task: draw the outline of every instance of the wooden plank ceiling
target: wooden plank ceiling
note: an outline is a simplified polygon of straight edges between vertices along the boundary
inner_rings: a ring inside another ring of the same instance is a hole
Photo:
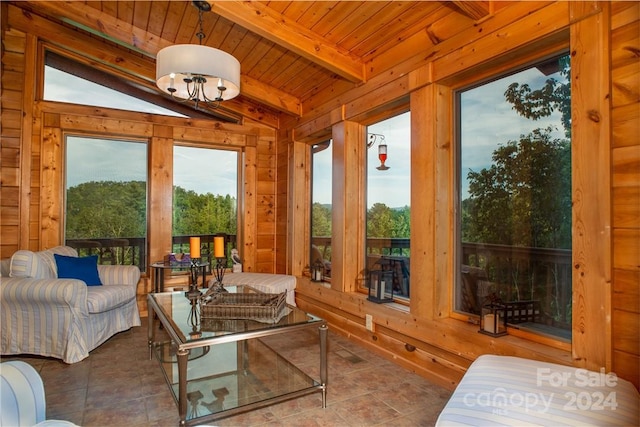
[[[390,68],[395,64],[374,62],[379,55],[398,49],[395,59],[403,61],[416,52],[403,52],[398,46],[419,32],[427,32],[431,43],[436,44],[456,34],[461,26],[469,26],[489,15],[493,2],[485,1],[306,1],[211,1],[212,11],[203,15],[204,44],[229,52],[240,61],[242,75],[240,100],[280,114],[299,116],[305,113],[305,102],[329,89],[333,97],[358,85]],[[198,11],[191,1],[15,1],[13,5],[77,31],[90,33],[93,38],[102,38],[146,59],[153,60],[160,48],[181,43],[198,43]],[[148,73],[141,78],[152,88],[154,76]],[[93,61],[101,57],[96,53]],[[229,101],[232,111],[234,103]]]

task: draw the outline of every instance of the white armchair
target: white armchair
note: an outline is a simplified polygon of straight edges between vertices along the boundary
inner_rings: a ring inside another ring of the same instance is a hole
[[[32,366],[25,362],[16,360],[0,363],[0,427],[20,427],[27,426],[42,427],[46,426],[53,427],[77,427],[75,423],[59,420],[46,420],[46,402],[44,386],[41,377]]]
[[[140,273],[138,266],[97,266],[102,286],[88,286],[80,279],[58,279],[53,255],[78,256],[73,248],[62,246],[40,252],[18,251],[12,256],[9,277],[2,277],[0,284],[1,327],[0,348],[2,354],[31,354],[59,358],[68,363],[74,363],[87,358],[90,352],[115,334],[141,324],[136,299],[136,291]]]

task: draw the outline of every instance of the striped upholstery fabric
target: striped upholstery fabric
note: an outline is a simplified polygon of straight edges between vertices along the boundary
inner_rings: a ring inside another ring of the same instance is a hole
[[[78,256],[76,250],[70,247],[62,246],[58,246],[47,250],[38,252],[34,252],[27,250],[20,250],[14,253],[11,259],[10,268],[10,277],[27,277],[40,279],[53,278],[57,278],[57,270],[55,260],[53,255],[56,254],[68,256]]]
[[[95,286],[87,287],[82,281],[74,279],[38,279],[26,277],[18,277],[2,278],[0,284],[0,346],[2,354],[33,354],[58,358],[68,363],[75,363],[89,356],[89,352],[117,333],[141,324],[136,298],[136,289],[141,274],[136,266],[99,266],[98,270],[103,286]]]
[[[34,354],[60,358],[70,363],[80,361],[88,356],[93,338],[85,335],[89,315],[87,309],[87,287],[82,281],[71,279],[46,279],[15,278],[11,279],[3,279],[0,306],[2,310],[2,320],[0,342],[2,354]]]
[[[121,306],[125,304],[135,297],[135,289],[129,286],[121,285],[112,285],[108,286],[97,286],[88,293],[87,303],[88,307],[88,312],[91,314],[104,312]]]
[[[44,279],[47,278],[54,278],[55,276],[48,263],[47,264],[40,254],[26,250],[20,250],[15,252],[11,259],[10,270],[10,277],[20,277]]]
[[[140,276],[140,272],[139,267],[127,265],[98,265],[98,273],[103,285],[126,284],[138,283]]]
[[[46,407],[45,392],[42,379],[36,370],[28,363],[16,360],[0,363],[0,406],[2,410],[0,414],[0,427],[32,426],[37,427],[70,427],[77,426],[71,422],[59,420],[46,420]]]
[[[101,313],[124,305],[131,301],[136,299],[136,288],[128,285],[119,285],[122,283],[137,283],[140,276],[140,272],[138,268],[134,266],[119,265],[115,266],[107,265],[98,265],[98,272],[103,286],[91,287],[89,291],[87,300],[89,313]]]
[[[22,361],[8,361],[0,364],[0,397],[1,401],[0,426],[12,427],[17,426],[32,426],[45,420],[46,413],[45,393],[42,380],[36,370],[30,365]]]
[[[606,382],[602,373],[556,364],[509,356],[482,355],[470,366],[437,420],[436,427],[455,426],[639,426],[640,395],[631,382],[618,378]]]

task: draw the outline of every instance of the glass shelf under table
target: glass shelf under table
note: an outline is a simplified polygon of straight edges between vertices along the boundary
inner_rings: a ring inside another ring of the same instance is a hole
[[[327,329],[325,321],[293,306],[287,306],[278,318],[269,323],[245,319],[196,318],[192,315],[200,310],[185,297],[184,292],[165,292],[148,294],[149,318],[149,344],[150,356],[155,353],[177,404],[180,415],[180,425],[196,425],[321,391],[322,407],[326,407],[327,359]],[[320,381],[314,380],[268,345],[267,336],[292,333],[309,328],[319,328]],[[169,337],[168,341],[155,341],[155,323],[159,320]],[[249,286],[240,285],[226,287],[230,293],[253,293],[260,292]]]
[[[195,358],[189,360],[187,374],[187,422],[204,417],[211,420],[274,403],[274,399],[284,400],[317,391],[321,384],[310,377],[258,338],[216,345],[213,349],[199,352]],[[159,360],[176,402],[179,398],[179,379],[174,347],[171,342],[157,343],[155,347],[156,356]]]

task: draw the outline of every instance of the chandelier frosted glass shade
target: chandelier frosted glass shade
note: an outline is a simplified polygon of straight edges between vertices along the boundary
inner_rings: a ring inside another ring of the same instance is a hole
[[[223,51],[206,46],[190,44],[180,44],[167,47],[159,51],[156,58],[156,84],[160,90],[176,98],[198,102],[208,102],[232,99],[240,93],[240,63],[235,57]]]

